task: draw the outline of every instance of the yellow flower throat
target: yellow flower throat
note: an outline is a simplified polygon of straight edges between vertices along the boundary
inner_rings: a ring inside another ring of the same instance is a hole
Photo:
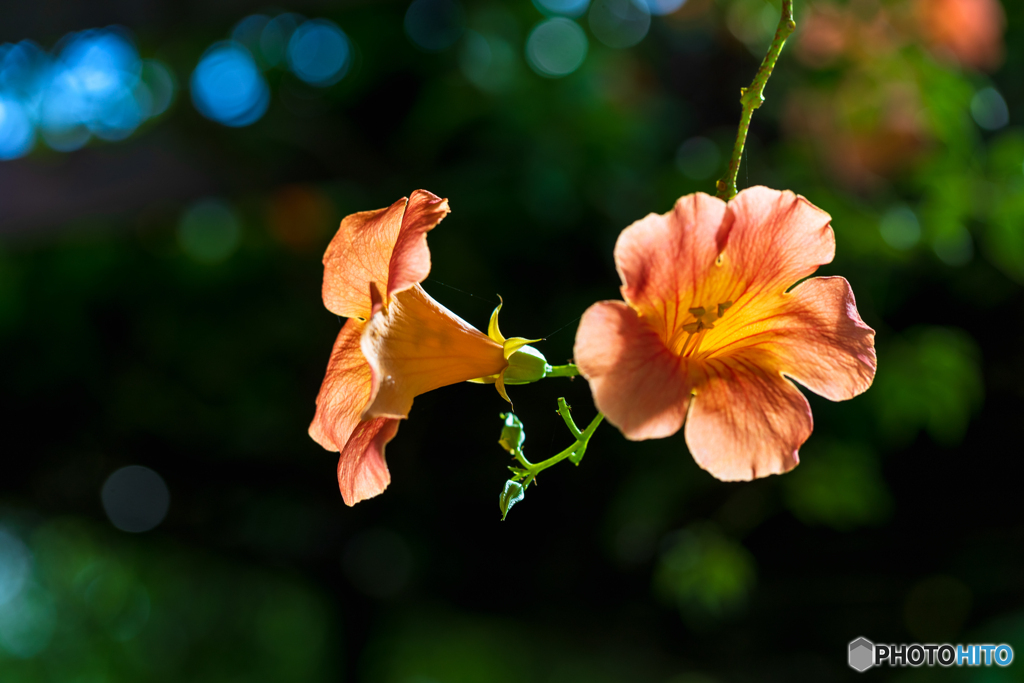
[[[694,357],[698,352],[708,330],[714,329],[714,322],[722,318],[726,310],[732,306],[733,301],[727,301],[718,304],[714,307],[707,308],[702,306],[688,309],[694,320],[684,324],[676,330],[669,345],[671,349],[681,357]],[[681,337],[683,341],[680,347],[679,343]],[[682,337],[684,332],[686,338]]]

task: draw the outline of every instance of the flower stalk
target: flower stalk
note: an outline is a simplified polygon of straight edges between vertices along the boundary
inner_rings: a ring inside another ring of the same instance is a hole
[[[764,101],[764,89],[778,59],[785,43],[796,27],[793,12],[793,0],[783,0],[780,20],[773,40],[750,86],[741,90],[740,102],[742,107],[741,119],[726,175],[716,182],[717,198],[729,201],[737,194],[737,179],[747,135],[754,110],[760,107]]]
[[[571,416],[571,409],[563,397],[557,399],[558,407],[557,411],[575,438],[575,442],[564,450],[549,458],[537,463],[532,463],[526,459],[521,448],[517,448],[512,451],[512,455],[523,467],[509,467],[513,474],[513,481],[523,481],[524,490],[531,483],[533,483],[540,472],[566,459],[570,459],[573,463],[578,465],[584,455],[590,439],[605,417],[600,411],[582,432],[577,426]]]
[[[552,457],[537,463],[532,463],[524,456],[523,447],[525,436],[522,424],[514,414],[510,413],[501,415],[506,421],[498,444],[511,453],[520,466],[509,466],[513,476],[507,481],[499,500],[503,520],[512,506],[523,499],[527,487],[534,482],[540,472],[566,459],[578,465],[584,455],[590,439],[604,419],[604,415],[599,412],[584,430],[580,430],[571,416],[571,408],[561,396],[557,401],[559,413],[575,440],[573,444]]]
[[[580,374],[575,364],[569,363],[564,365],[548,366],[545,373],[545,378],[552,377],[574,377]]]

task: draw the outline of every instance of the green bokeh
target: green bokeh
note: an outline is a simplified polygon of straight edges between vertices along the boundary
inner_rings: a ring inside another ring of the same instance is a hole
[[[930,637],[1010,644],[1024,654],[1020,420],[1024,396],[1024,8],[1006,2],[1005,60],[994,70],[970,65],[928,42],[911,1],[796,3],[798,24],[755,116],[738,183],[792,189],[832,215],[837,258],[817,272],[849,279],[862,317],[877,332],[878,376],[866,395],[836,405],[808,393],[815,424],[795,472],[752,482],[718,482],[694,463],[682,435],[634,443],[603,423],[578,467],[552,466],[503,525],[493,507],[522,434],[507,426],[500,446],[495,415],[510,409],[490,386],[458,385],[420,396],[387,451],[393,482],[382,496],[347,509],[336,488],[336,456],[306,436],[326,363],[342,322],[321,305],[322,252],[345,214],[384,207],[421,186],[451,200],[452,214],[430,234],[430,294],[481,330],[502,295],[502,329],[532,339],[552,366],[570,361],[577,319],[592,302],[621,297],[612,251],[622,228],[690,192],[712,192],[736,133],[739,89],[750,82],[778,15],[777,5],[753,0],[690,0],[674,15],[653,18],[649,34],[635,47],[617,50],[600,43],[584,13],[577,21],[589,41],[584,63],[561,79],[539,76],[527,62],[526,37],[544,17],[533,2],[463,1],[465,29],[451,48],[424,53],[404,33],[405,1],[288,7],[336,22],[354,43],[352,69],[338,84],[320,90],[300,83],[283,65],[266,69],[272,102],[263,120],[232,130],[202,118],[189,103],[188,76],[202,52],[257,6],[177,8],[154,0],[123,16],[51,2],[45,16],[15,4],[0,11],[8,40],[32,39],[49,48],[68,30],[117,22],[133,32],[142,56],[164,59],[182,86],[171,109],[122,142],[95,142],[70,155],[43,149],[0,167],[6,194],[0,206],[0,402],[4,465],[0,491],[0,679],[5,683],[153,681],[366,681],[370,683],[853,681],[844,650],[855,636],[894,643]],[[594,418],[586,381],[555,378],[509,389],[536,463],[572,444],[555,403],[565,395],[579,425]],[[171,510],[162,525],[142,535],[117,532],[105,516],[99,492],[110,473],[132,463],[154,468],[171,490]],[[1020,681],[1017,663],[1008,669],[873,671],[880,681]],[[992,131],[976,102],[993,87],[1006,101],[1010,122]],[[814,22],[815,12],[837,12],[842,31]]]

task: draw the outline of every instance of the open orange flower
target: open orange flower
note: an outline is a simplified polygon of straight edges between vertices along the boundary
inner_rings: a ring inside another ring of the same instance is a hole
[[[425,237],[449,212],[448,201],[421,189],[383,209],[346,216],[324,255],[323,299],[328,310],[349,318],[338,335],[317,400],[317,411],[309,430],[311,437],[328,450],[339,451],[338,480],[344,501],[350,505],[383,492],[391,480],[385,461],[385,446],[396,434],[399,420],[407,417],[415,396],[446,385],[478,378],[502,377],[517,339],[499,342],[483,334],[431,298],[419,284],[430,272],[430,256]]]
[[[798,465],[798,450],[814,427],[809,404],[792,380],[831,400],[850,399],[870,387],[876,367],[872,330],[861,321],[849,283],[842,277],[817,277],[793,285],[833,259],[835,246],[829,215],[795,194],[757,187],[744,190],[728,203],[701,193],[680,197],[671,213],[648,216],[622,231],[614,251],[624,301],[601,301],[584,312],[575,341],[575,359],[582,375],[589,381],[596,406],[631,440],[668,437],[685,425],[685,439],[697,463],[721,480],[745,480],[787,471]]]

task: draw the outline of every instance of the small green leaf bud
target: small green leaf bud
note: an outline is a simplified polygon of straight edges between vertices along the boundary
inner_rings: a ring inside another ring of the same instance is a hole
[[[524,499],[525,491],[524,487],[518,482],[510,479],[506,483],[503,491],[499,498],[499,505],[502,515],[503,522],[508,512],[514,504]]]
[[[504,423],[499,440],[499,444],[506,450],[511,453],[520,451],[525,441],[525,431],[522,423],[516,415],[510,412],[501,414],[500,417],[504,418]]]
[[[505,385],[518,385],[532,383],[544,378],[549,368],[544,355],[532,346],[524,345],[508,358],[509,365],[503,376]]]

